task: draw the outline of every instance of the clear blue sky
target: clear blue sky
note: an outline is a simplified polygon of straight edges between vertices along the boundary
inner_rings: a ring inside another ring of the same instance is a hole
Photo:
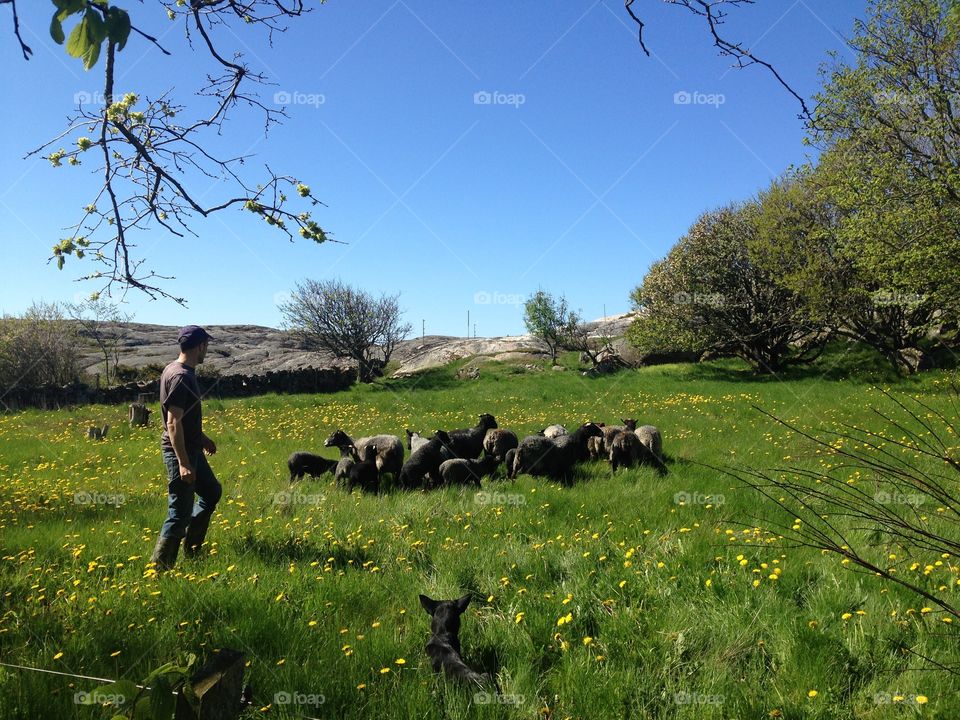
[[[248,213],[237,211],[193,223],[199,239],[179,240],[153,229],[135,239],[155,271],[177,277],[166,287],[189,300],[189,308],[128,293],[126,310],[141,322],[280,325],[276,302],[299,279],[337,277],[374,292],[397,292],[416,333],[464,335],[468,310],[480,336],[523,333],[521,300],[540,287],[565,297],[588,318],[629,310],[629,293],[703,210],[750,196],[807,154],[796,102],[761,67],[735,71],[711,46],[703,21],[662,3],[640,3],[654,57],[644,57],[621,1],[464,3],[445,0],[332,0],[298,21],[269,48],[261,31],[243,25],[219,34],[221,49],[243,49],[249,63],[277,83],[261,92],[268,103],[277,92],[317,102],[289,105],[290,118],[265,137],[261,117],[240,111],[225,129],[225,142],[237,152],[256,153],[246,170],[252,180],[261,164],[301,177],[329,207],[317,209],[317,221],[345,245],[290,242]],[[21,313],[33,300],[72,300],[97,288],[75,282],[82,265],[48,266],[49,249],[92,197],[97,181],[89,167],[53,169],[46,160],[21,159],[28,150],[62,131],[77,93],[101,90],[103,62],[88,73],[47,35],[51,2],[20,3],[25,38],[36,54],[24,63],[13,40],[9,12],[0,6],[4,63],[0,179],[0,241],[5,263],[0,294],[0,313]],[[766,0],[732,12],[724,31],[773,63],[800,93],[810,97],[819,88],[818,68],[831,50],[847,53],[842,41],[866,6],[863,0]],[[210,61],[186,45],[181,24],[169,22],[157,4],[118,1],[144,30],[158,35],[175,56],[166,58],[135,35],[122,53],[116,90],[153,94],[168,89],[189,104]],[[722,95],[723,104],[675,103],[677,92]],[[522,104],[476,103],[476,93],[522,96]],[[221,190],[207,181],[192,186],[212,202]]]

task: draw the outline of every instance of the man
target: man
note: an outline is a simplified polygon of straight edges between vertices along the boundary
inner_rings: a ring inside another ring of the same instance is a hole
[[[161,439],[162,456],[167,470],[169,503],[168,516],[162,527],[151,560],[158,570],[170,569],[175,564],[181,540],[185,539],[184,554],[195,557],[203,543],[213,513],[223,491],[204,454],[214,455],[217,446],[202,430],[201,396],[195,370],[196,366],[203,363],[211,336],[201,327],[193,325],[181,328],[178,339],[180,351],[178,359],[165,367],[160,380],[160,402],[164,430]]]

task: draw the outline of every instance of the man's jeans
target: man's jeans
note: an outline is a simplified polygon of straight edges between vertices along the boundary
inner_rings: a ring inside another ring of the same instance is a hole
[[[192,518],[211,517],[222,494],[222,488],[214,475],[202,450],[192,459],[195,471],[193,484],[185,483],[180,477],[179,462],[173,450],[164,448],[162,453],[168,476],[168,516],[160,531],[161,537],[180,539],[184,537]],[[194,500],[195,493],[197,497],[196,504]]]

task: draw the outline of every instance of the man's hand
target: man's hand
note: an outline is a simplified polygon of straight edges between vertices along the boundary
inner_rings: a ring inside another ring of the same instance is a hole
[[[195,476],[194,469],[187,465],[181,463],[179,466],[179,471],[180,477],[182,481],[188,484],[193,484]]]
[[[214,455],[217,451],[217,447],[214,441],[205,435],[203,435],[202,440],[202,447],[205,452],[210,455]]]

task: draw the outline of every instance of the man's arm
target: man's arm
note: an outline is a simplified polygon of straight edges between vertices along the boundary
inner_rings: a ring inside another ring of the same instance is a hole
[[[184,409],[176,406],[167,406],[167,431],[179,463],[179,470],[181,479],[188,484],[192,484],[194,480],[194,469],[189,459],[186,449],[184,431],[182,421]]]

